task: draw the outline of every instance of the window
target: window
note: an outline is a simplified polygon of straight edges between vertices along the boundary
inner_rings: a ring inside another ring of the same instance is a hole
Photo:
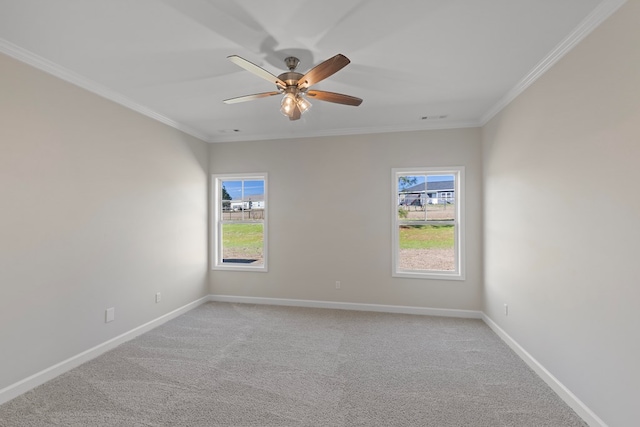
[[[464,238],[463,227],[464,167],[453,168],[430,168],[392,169],[392,192],[393,276],[398,277],[430,278],[458,280],[464,280]]]
[[[214,175],[212,184],[213,190],[213,214],[212,269],[255,271],[267,271],[267,174],[230,174],[228,175]]]

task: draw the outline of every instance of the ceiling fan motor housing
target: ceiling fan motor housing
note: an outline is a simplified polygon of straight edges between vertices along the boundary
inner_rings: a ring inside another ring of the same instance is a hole
[[[295,71],[289,71],[291,72],[286,72],[279,75],[278,78],[284,82],[286,83],[287,87],[292,86],[297,86],[298,82],[303,76],[301,73],[293,72]]]

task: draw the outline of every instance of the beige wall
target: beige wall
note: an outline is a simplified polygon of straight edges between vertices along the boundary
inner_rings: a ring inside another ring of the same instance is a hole
[[[207,227],[208,145],[182,133],[0,54],[0,389],[27,377],[207,294]],[[104,310],[115,306],[116,321],[105,325]],[[163,298],[159,305],[154,302],[155,292],[162,292]]]
[[[299,299],[474,310],[481,310],[481,206],[480,129],[461,129],[442,131],[397,133],[369,135],[211,144],[210,173],[265,172],[269,173],[269,273],[212,271],[210,275],[212,293],[222,295]],[[391,277],[391,168],[412,166],[466,166],[467,270],[466,281],[403,279]],[[336,280],[342,281],[342,290],[335,290]]]
[[[637,420],[636,402],[640,394],[640,339],[638,243],[640,239],[640,202],[635,188],[640,180],[640,69],[639,42],[640,1],[630,1],[483,128],[216,144],[209,145],[0,54],[0,354],[0,389],[208,294],[396,305],[484,311],[611,427],[633,425]],[[391,167],[466,166],[466,281],[446,281],[391,278]],[[265,172],[269,173],[269,273],[207,271],[208,173]],[[104,324],[104,309],[116,307],[116,322]],[[162,304],[154,304],[154,293],[163,292]],[[503,303],[509,303],[509,317],[503,315]],[[342,281],[342,290],[334,290],[335,280]]]
[[[640,397],[640,311],[637,306],[640,301],[640,201],[638,190],[640,169],[640,1],[629,1],[483,129],[485,216],[485,312],[610,426],[637,426],[639,415],[637,404]],[[504,302],[509,304],[509,316],[505,317],[502,310]]]

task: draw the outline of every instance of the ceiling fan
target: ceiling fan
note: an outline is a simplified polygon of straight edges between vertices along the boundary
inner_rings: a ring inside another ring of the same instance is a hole
[[[321,63],[310,70],[304,75],[295,71],[300,61],[295,57],[287,57],[284,61],[289,71],[276,76],[255,64],[237,55],[232,55],[227,58],[237,65],[258,76],[275,84],[278,90],[269,92],[260,93],[227,99],[222,102],[229,104],[238,103],[275,95],[284,94],[281,104],[281,112],[291,120],[297,120],[311,107],[311,103],[307,100],[307,97],[324,101],[353,106],[358,106],[362,103],[362,99],[347,95],[331,92],[310,89],[311,86],[329,77],[346,66],[351,61],[343,54],[338,54]]]

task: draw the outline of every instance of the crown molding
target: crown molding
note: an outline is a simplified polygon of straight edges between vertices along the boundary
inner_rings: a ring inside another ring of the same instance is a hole
[[[208,141],[211,143],[220,143],[244,141],[270,140],[281,139],[294,139],[320,137],[342,136],[359,135],[417,131],[454,129],[480,127],[482,125],[477,121],[458,121],[452,122],[433,123],[428,125],[421,124],[417,125],[395,126],[356,128],[336,129],[332,129],[312,131],[305,131],[301,133],[280,133],[265,135],[243,135],[242,133],[219,137],[211,137]]]
[[[107,88],[94,81],[18,46],[0,37],[0,52],[40,70],[125,107],[183,132],[201,140],[210,143],[301,138],[331,136],[338,136],[429,130],[463,128],[480,126],[479,122],[446,122],[401,126],[393,126],[370,128],[330,129],[298,133],[284,132],[267,135],[245,135],[239,134],[220,136],[214,136],[203,133],[184,125],[130,99],[117,92]]]
[[[503,97],[484,114],[479,121],[479,125],[483,126],[518,96],[523,92],[582,40],[624,4],[628,0],[605,0],[590,14],[559,44],[541,61],[519,82]]]
[[[125,107],[183,132],[201,140],[209,142],[210,138],[206,135],[156,112],[149,108],[137,103],[115,91],[111,90],[96,82],[22,48],[6,40],[0,38],[0,52],[72,84]]]
[[[322,130],[301,133],[284,132],[268,135],[212,135],[203,133],[163,115],[89,79],[24,49],[10,42],[0,38],[0,52],[95,94],[206,142],[212,143],[316,137],[340,136],[430,130],[478,127],[482,127],[515,99],[590,33],[624,4],[628,0],[603,0],[596,9],[583,20],[571,33],[495,104],[485,112],[479,120],[435,123],[400,126]]]

